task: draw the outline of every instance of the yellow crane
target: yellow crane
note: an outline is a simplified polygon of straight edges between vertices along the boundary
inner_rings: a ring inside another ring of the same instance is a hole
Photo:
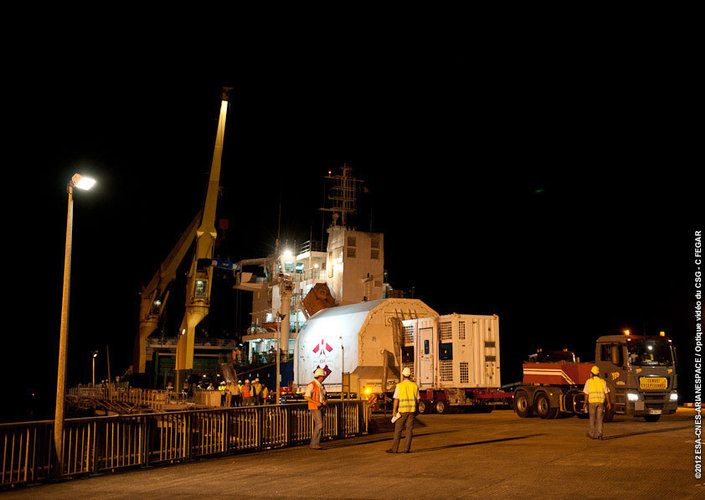
[[[146,369],[146,348],[147,338],[157,329],[166,306],[170,291],[169,286],[175,279],[178,268],[192,245],[196,235],[196,231],[202,218],[202,211],[199,211],[168,256],[157,271],[148,285],[144,287],[141,293],[139,316],[139,330],[136,338],[133,362],[133,370],[138,373],[144,373]]]
[[[169,293],[168,286],[175,279],[177,269],[195,242],[195,247],[187,278],[185,312],[178,334],[176,354],[176,386],[179,390],[183,385],[185,371],[193,368],[194,344],[196,327],[209,313],[213,269],[212,264],[213,252],[217,236],[215,221],[226,120],[231,87],[223,87],[220,111],[213,157],[204,205],[183,234],[147,287],[143,289],[140,307],[139,328],[135,348],[133,370],[142,373],[146,370],[146,340],[154,332],[163,313]]]
[[[212,265],[213,252],[217,235],[215,227],[215,217],[219,188],[219,184],[224,137],[228,105],[231,88],[227,87],[223,89],[219,119],[213,156],[205,201],[200,225],[196,231],[196,246],[187,279],[186,290],[186,309],[178,337],[176,353],[177,390],[181,390],[183,383],[184,371],[193,368],[193,363],[195,328],[209,312],[213,270]]]

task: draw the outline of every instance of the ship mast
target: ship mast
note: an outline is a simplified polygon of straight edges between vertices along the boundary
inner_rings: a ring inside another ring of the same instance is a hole
[[[340,217],[342,226],[346,228],[347,222],[347,215],[352,214],[356,212],[357,190],[357,183],[364,182],[351,176],[352,168],[344,164],[341,170],[341,174],[333,175],[331,172],[323,178],[331,180],[333,184],[328,195],[328,200],[332,202],[333,206],[329,208],[320,208],[321,211],[333,212],[333,225],[336,225],[338,217]]]

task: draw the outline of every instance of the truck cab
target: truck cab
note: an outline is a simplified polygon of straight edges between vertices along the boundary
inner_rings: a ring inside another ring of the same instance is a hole
[[[671,340],[663,336],[643,336],[627,334],[599,337],[596,344],[595,363],[600,368],[600,376],[605,379],[610,390],[611,411],[604,418],[610,421],[615,413],[644,418],[648,421],[657,421],[662,414],[671,414],[676,411],[678,403],[675,348],[671,345]]]

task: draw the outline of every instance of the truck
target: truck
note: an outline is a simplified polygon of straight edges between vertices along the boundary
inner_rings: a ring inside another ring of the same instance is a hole
[[[326,308],[311,316],[297,336],[294,361],[294,387],[300,393],[312,379],[314,370],[321,368],[327,373],[325,384],[329,394],[341,393],[374,401],[374,409],[391,408],[392,394],[404,368],[409,367],[420,391],[419,413],[448,413],[453,408],[489,411],[498,404],[510,405],[512,393],[501,391],[500,374],[499,319],[496,315],[439,314],[418,299],[387,298],[379,300]]]
[[[676,350],[671,341],[663,332],[657,336],[633,335],[627,330],[623,335],[609,335],[599,337],[596,342],[594,363],[580,362],[573,352],[566,350],[535,353],[523,365],[523,380],[514,389],[514,409],[517,415],[522,418],[537,416],[544,419],[556,418],[560,415],[583,415],[585,410],[584,384],[590,376],[590,370],[594,364],[599,368],[601,377],[605,380],[609,389],[610,410],[605,413],[605,421],[611,421],[616,414],[643,418],[647,421],[654,422],[659,420],[660,416],[675,413],[678,405],[676,360]]]

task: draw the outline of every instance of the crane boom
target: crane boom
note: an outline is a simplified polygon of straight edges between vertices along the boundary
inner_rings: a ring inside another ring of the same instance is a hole
[[[133,362],[133,369],[139,373],[144,373],[146,369],[146,340],[156,329],[165,309],[168,296],[168,287],[175,280],[177,270],[194,241],[203,213],[200,209],[198,213],[194,218],[153,277],[149,284],[142,289],[139,314],[139,330],[136,338]]]
[[[196,246],[193,258],[187,278],[186,301],[186,309],[178,337],[176,353],[177,387],[182,388],[184,371],[193,368],[193,363],[195,332],[197,326],[209,312],[213,268],[211,264],[215,242],[217,235],[215,228],[215,217],[218,194],[226,119],[231,88],[225,87],[222,94],[220,112],[215,144],[207,191],[200,224],[196,232]]]

